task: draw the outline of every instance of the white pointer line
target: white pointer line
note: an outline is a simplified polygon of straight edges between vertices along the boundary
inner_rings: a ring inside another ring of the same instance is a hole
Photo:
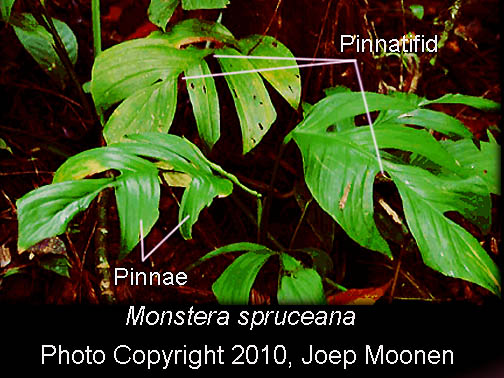
[[[141,247],[142,263],[157,250],[168,238],[188,220],[190,216],[188,214],[177,226],[158,243],[147,255],[144,254],[143,229],[143,223],[141,218],[140,221],[140,227]]]
[[[220,55],[214,54],[214,58],[245,59],[281,60],[292,60],[303,61],[320,62],[318,63],[313,63],[289,66],[274,67],[258,69],[238,71],[218,73],[193,76],[186,76],[182,78],[183,80],[204,78],[209,77],[217,77],[241,74],[253,73],[286,69],[320,66],[347,63],[353,63],[355,68],[359,86],[362,96],[368,123],[370,127],[371,134],[379,166],[380,172],[384,174],[383,166],[380,154],[368,105],[358,64],[356,59],[342,59],[320,58],[290,57],[258,56],[236,55]]]
[[[242,74],[262,72],[280,70],[295,68],[301,68],[319,66],[331,65],[340,63],[341,62],[327,61],[329,62],[314,63],[297,65],[273,67],[257,69],[237,71],[218,73],[208,74],[193,76],[186,76],[182,77],[183,80],[196,79],[211,77],[215,77],[228,76]]]

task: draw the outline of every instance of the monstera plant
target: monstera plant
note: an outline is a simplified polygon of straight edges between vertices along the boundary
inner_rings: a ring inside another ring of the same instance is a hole
[[[301,82],[298,68],[277,69],[293,65],[294,57],[287,47],[271,36],[257,34],[238,40],[221,23],[190,19],[169,27],[168,22],[180,1],[153,1],[149,10],[149,18],[162,29],[144,38],[121,43],[98,54],[93,66],[90,90],[98,114],[103,123],[103,133],[107,146],[85,151],[68,159],[57,171],[52,184],[33,190],[17,201],[19,232],[18,245],[20,252],[46,238],[63,233],[74,216],[88,207],[95,197],[106,188],[114,188],[120,224],[122,259],[139,243],[140,235],[147,235],[158,219],[161,177],[169,184],[185,187],[180,205],[179,222],[188,219],[180,228],[181,235],[188,240],[201,211],[217,198],[230,196],[236,186],[259,199],[261,194],[244,186],[234,175],[208,159],[206,155],[220,138],[221,130],[219,95],[214,77],[223,75],[233,99],[241,130],[243,154],[247,154],[259,144],[276,120],[276,112],[265,84],[266,80],[295,110],[300,106]],[[390,241],[377,227],[373,196],[377,177],[398,189],[404,212],[404,226],[415,240],[425,264],[443,274],[473,282],[500,296],[500,270],[473,235],[446,215],[456,211],[484,233],[490,230],[491,194],[500,195],[499,167],[500,147],[490,133],[488,142],[479,141],[477,146],[470,131],[456,118],[432,109],[429,105],[458,103],[488,111],[499,109],[499,105],[483,98],[451,94],[432,100],[405,93],[380,94],[365,92],[369,112],[379,112],[373,125],[357,126],[355,117],[367,113],[361,93],[338,87],[326,90],[326,97],[313,105],[303,103],[304,118],[285,138],[284,145],[294,140],[302,156],[305,182],[314,199],[354,241],[366,248],[391,257]],[[245,252],[232,262],[212,287],[220,303],[248,303],[251,289],[259,272],[267,261],[276,257],[280,263],[277,295],[278,303],[325,303],[323,279],[333,268],[329,253],[315,248],[295,251],[242,241],[210,252],[192,266],[202,264],[210,258],[229,252]],[[186,86],[203,150],[185,138],[169,134],[176,113],[178,92],[182,85]],[[203,8],[201,1],[181,0],[183,9]],[[228,1],[215,1],[215,7],[224,7]],[[211,72],[218,62],[221,72]],[[375,149],[374,134],[379,151]]]

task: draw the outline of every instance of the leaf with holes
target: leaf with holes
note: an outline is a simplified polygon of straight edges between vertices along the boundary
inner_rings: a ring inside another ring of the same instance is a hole
[[[252,72],[252,73],[224,76],[231,91],[238,115],[242,132],[243,148],[243,153],[246,154],[258,144],[276,119],[276,112],[272,104],[268,93],[258,73]],[[247,71],[254,70],[254,66],[246,59],[241,59],[219,58],[219,62],[223,71],[224,72]],[[219,50],[218,53],[224,55],[233,55],[240,56],[241,54],[235,50],[227,48]]]
[[[161,132],[168,132],[170,128],[175,115],[177,98],[177,82],[172,76],[161,82],[137,91],[120,104],[111,115],[105,126],[103,133],[104,137],[108,144],[121,141],[126,134],[140,133],[152,131]]]
[[[220,137],[220,116],[219,101],[214,79],[211,77],[196,79],[187,79],[186,83],[194,114],[199,134],[205,143],[209,151]],[[186,76],[192,76],[207,75],[211,73],[206,62],[203,60],[187,69]]]
[[[261,59],[249,59],[252,66],[257,69],[266,69],[284,66],[296,66],[297,64],[293,55],[287,47],[274,38],[270,36],[252,35],[239,41],[239,45],[241,52],[245,55],[289,58],[289,60]],[[259,72],[288,102],[294,109],[298,109],[301,93],[301,84],[299,68],[293,68],[271,71]]]
[[[175,48],[171,46],[170,42],[161,37],[152,37],[123,42],[104,51],[97,57],[93,66],[91,88],[93,99],[99,111],[103,112],[114,104],[134,95],[139,91],[150,87],[155,84],[161,85],[167,80],[172,80],[192,64],[197,62],[211,52],[207,50],[194,50],[188,51]]]

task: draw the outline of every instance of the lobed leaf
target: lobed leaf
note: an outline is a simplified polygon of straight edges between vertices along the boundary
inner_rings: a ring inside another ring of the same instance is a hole
[[[501,194],[501,175],[500,166],[501,148],[490,135],[490,142],[479,142],[482,149],[478,149],[471,140],[462,140],[454,142],[448,140],[442,142],[443,147],[458,161],[469,176],[476,175],[483,179],[487,186],[489,192],[499,195]]]
[[[402,199],[405,214],[408,225],[417,243],[423,259],[426,265],[446,275],[467,280],[486,288],[498,296],[501,290],[499,269],[479,243],[471,234],[444,215],[447,211],[457,211],[484,230],[489,228],[491,206],[488,190],[482,179],[476,176],[461,180],[450,177],[438,177],[418,167],[393,165],[389,164],[388,171],[394,180]]]
[[[115,190],[116,201],[120,223],[121,235],[121,251],[119,257],[121,260],[136,246],[140,239],[140,220],[142,220],[142,235],[148,235],[151,229],[156,222],[159,216],[160,185],[158,180],[157,171],[152,172],[141,172],[134,174],[129,174],[123,175],[117,184]]]
[[[192,64],[196,63],[210,52],[206,50],[182,50],[172,47],[169,41],[161,37],[152,37],[123,42],[104,51],[96,58],[92,71],[91,92],[96,106],[100,111],[104,111],[114,104],[129,97],[138,91],[149,87],[159,81],[172,80]]]
[[[276,119],[276,112],[272,104],[268,93],[260,77],[257,73],[253,72],[252,73],[224,76],[231,91],[238,115],[242,132],[243,148],[243,154],[247,153],[255,147],[261,140]],[[218,58],[223,72],[247,71],[254,70],[254,66],[246,59]],[[226,48],[218,50],[219,54],[228,55],[241,55],[234,49]]]
[[[259,59],[249,59],[252,66],[257,69],[264,69],[285,66],[291,66],[296,65],[296,59],[287,47],[271,36],[253,35],[239,41],[239,48],[244,55],[275,57],[291,58],[291,60]],[[294,68],[271,71],[259,72],[280,94],[295,109],[299,107],[301,92],[301,81],[298,67]]]
[[[187,79],[186,84],[196,121],[199,134],[210,151],[220,137],[220,114],[219,101],[214,79],[210,77],[195,79]],[[185,74],[188,76],[197,76],[210,74],[210,69],[205,61],[202,59],[199,63],[189,67]]]
[[[441,144],[425,131],[398,126],[394,118],[409,112],[415,112],[422,100],[417,96],[403,95],[392,96],[386,101],[382,95],[370,96],[370,110],[385,110],[386,114],[375,129],[376,139],[380,149],[388,148],[396,150],[413,152],[412,161],[419,162],[421,166],[429,166],[418,159],[419,154],[437,168],[436,175],[421,167],[402,164],[395,156],[385,151],[381,152],[383,165],[398,188],[402,199],[407,223],[416,240],[425,263],[444,274],[475,282],[500,296],[500,281],[499,270],[474,237],[461,227],[446,217],[445,212],[456,211],[487,233],[490,226],[490,190],[497,191],[496,159],[501,150],[492,138],[490,143],[483,144],[480,154],[468,138],[457,142],[446,141]],[[355,104],[356,96],[345,93],[334,93],[314,106],[306,118],[291,133],[302,153],[306,182],[314,197],[323,209],[329,213],[355,241],[367,248],[376,250],[391,256],[387,244],[376,228],[373,213],[373,184],[378,168],[370,131],[368,126],[330,131],[330,125],[364,111],[363,106]],[[429,112],[416,112],[415,116],[425,117],[425,127],[433,126],[428,120],[441,124],[442,116]],[[453,122],[450,131],[459,132]],[[340,104],[336,109],[329,109],[335,104]]]

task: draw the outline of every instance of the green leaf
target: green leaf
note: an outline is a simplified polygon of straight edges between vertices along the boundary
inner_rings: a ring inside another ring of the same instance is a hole
[[[408,225],[417,243],[423,259],[426,265],[448,276],[465,279],[486,288],[495,294],[500,296],[501,287],[499,269],[476,239],[463,228],[443,215],[449,211],[458,211],[469,220],[481,227],[488,228],[490,217],[491,204],[487,188],[482,179],[476,176],[461,180],[450,177],[437,177],[420,168],[402,165],[393,165],[389,163],[388,171],[394,180],[401,196]]]
[[[365,113],[365,109],[361,92],[351,92],[339,91],[327,97],[315,104],[307,116],[295,129],[300,130],[308,131],[312,129],[319,130],[325,130],[331,126],[338,124],[339,121],[345,120]],[[405,112],[413,110],[417,107],[406,100],[397,98],[390,96],[369,92],[365,92],[369,110],[370,112],[380,110],[401,110]],[[292,138],[294,130],[285,137],[285,144]]]
[[[337,134],[320,135],[313,133],[307,133],[299,131],[294,133],[294,138],[300,149],[302,156],[306,183],[311,193],[322,209],[332,216],[351,238],[364,247],[384,253],[388,256],[392,257],[389,247],[376,228],[373,216],[374,210],[372,190],[375,176],[379,171],[378,163],[374,154],[353,144],[346,138],[339,138]]]
[[[208,253],[202,257],[196,262],[190,265],[186,270],[191,270],[205,261],[209,259],[220,255],[229,253],[242,251],[253,252],[259,252],[263,251],[266,252],[271,251],[267,247],[258,244],[246,242],[238,242],[240,243],[235,243],[224,246],[217,249]]]
[[[165,31],[168,22],[172,16],[175,10],[178,5],[180,0],[151,0],[148,10],[148,16],[150,21]]]
[[[10,276],[12,276],[18,274],[28,274],[27,270],[23,267],[12,267],[14,268],[9,268],[6,270],[2,272],[0,272],[0,277],[4,279]]]
[[[229,180],[210,175],[205,175],[203,176],[193,178],[190,185],[186,190],[183,195],[180,206],[179,218],[179,222],[182,222],[189,214],[189,219],[180,227],[182,235],[185,239],[192,239],[192,226],[197,220],[201,211],[204,208],[210,205],[214,198],[218,196],[225,197],[232,193],[233,185]]]
[[[206,50],[180,50],[172,47],[168,41],[161,37],[152,37],[124,42],[104,51],[97,57],[93,66],[91,90],[95,104],[100,111],[104,111],[114,104],[134,94],[138,91],[151,86],[159,81],[172,80],[191,65],[196,63],[210,52]]]
[[[382,161],[385,169],[391,176],[401,195],[408,225],[417,242],[426,264],[446,275],[466,279],[487,288],[498,295],[500,291],[499,272],[495,265],[473,236],[443,215],[449,211],[456,211],[486,232],[490,225],[490,204],[489,187],[494,187],[495,181],[490,183],[467,169],[468,164],[478,168],[478,174],[490,171],[495,164],[475,152],[471,154],[466,140],[441,144],[423,130],[394,126],[388,119],[374,129],[380,149],[387,148],[420,154],[444,169],[437,176],[420,167],[397,164],[399,160],[391,154],[382,150]],[[314,197],[323,209],[329,213],[355,241],[367,248],[383,252],[391,257],[389,249],[376,227],[373,215],[373,182],[378,169],[369,127],[359,127],[338,132],[327,132],[327,125],[359,111],[359,106],[344,101],[347,94],[335,94],[317,103],[306,119],[291,132],[302,153],[306,182]],[[397,96],[398,109],[394,109],[393,102],[384,101],[382,96],[371,96],[370,108],[400,113],[417,106],[415,97]],[[490,144],[482,146],[482,151],[492,145],[493,151],[488,153],[494,160],[498,153],[495,141],[491,139]],[[340,96],[338,111],[322,108],[333,103],[336,96]],[[479,162],[475,164],[466,159],[472,159]]]
[[[157,172],[156,166],[147,160],[141,158],[130,153],[120,146],[118,147],[107,147],[97,148],[85,151],[68,159],[58,169],[55,173],[53,180],[54,183],[71,180],[78,180],[88,176],[107,171],[110,169],[116,169],[123,173],[153,172]]]
[[[227,82],[233,97],[240,122],[242,132],[243,148],[243,154],[247,153],[255,147],[261,140],[276,119],[276,112],[272,104],[268,93],[260,77],[256,72],[246,74],[230,75],[224,76]],[[246,59],[240,59],[218,58],[223,72],[233,72],[238,71],[253,70],[254,66]],[[219,50],[219,54],[230,55],[240,55],[236,50],[227,48]]]
[[[50,237],[64,233],[70,220],[78,213],[86,209],[99,192],[108,187],[113,186],[113,179],[94,179],[92,180],[70,181],[53,184],[41,187],[28,193],[17,201],[18,221],[18,249],[20,253],[42,240]]]
[[[219,23],[196,19],[188,19],[177,23],[168,33],[155,36],[158,38],[163,38],[171,47],[180,48],[185,45],[207,41],[217,41],[223,44],[230,45],[236,45],[237,42],[231,32],[221,24]]]
[[[500,109],[500,104],[495,102],[491,100],[480,97],[471,96],[460,94],[447,94],[437,99],[433,100],[422,99],[421,106],[426,106],[426,105],[442,103],[449,104],[462,104],[476,108],[481,110],[492,111],[496,111]]]
[[[53,272],[64,277],[70,278],[70,269],[71,265],[68,260],[67,257],[59,255],[46,255],[41,257],[38,261],[39,266],[45,269]]]
[[[220,137],[220,116],[219,101],[214,79],[210,76],[205,78],[193,79],[186,80],[187,89],[189,94],[200,137],[205,143],[210,151]],[[202,60],[199,63],[192,66],[186,71],[186,76],[197,76],[211,74],[206,61]]]
[[[238,257],[221,275],[212,285],[212,289],[217,299],[220,304],[246,305],[249,301],[250,291],[259,271],[269,258],[275,252],[265,249],[265,250],[249,252]]]
[[[182,0],[182,6],[184,10],[207,9],[214,9],[225,8],[229,4],[230,0]]]
[[[409,7],[413,15],[417,18],[421,20],[423,19],[424,13],[424,8],[423,6],[418,4],[413,4],[415,5],[410,5],[410,7]]]
[[[257,59],[249,59],[252,66],[257,69],[264,69],[285,66],[294,66],[297,64],[293,55],[287,47],[271,36],[253,35],[239,41],[239,45],[241,52],[245,55],[291,58],[293,60]],[[298,108],[300,102],[301,90],[301,84],[299,68],[294,68],[271,71],[266,71],[260,73],[287,101],[294,109]]]
[[[151,172],[125,175],[118,183],[115,190],[116,200],[120,223],[121,235],[121,252],[118,258],[122,259],[136,246],[140,239],[140,220],[142,220],[143,227],[142,234],[147,236],[160,215],[158,211],[160,196],[160,187],[157,174],[157,171]]]
[[[54,79],[60,86],[64,87],[68,76],[64,66],[53,47],[54,43],[52,36],[43,26],[39,25],[35,19],[31,14],[24,13],[11,18],[12,25],[20,41],[26,49],[44,71]],[[77,59],[77,41],[75,36],[71,29],[63,22],[53,18],[54,25],[64,45],[72,64],[75,64]]]
[[[303,129],[295,130],[294,137],[302,153],[307,186],[321,207],[335,219],[351,238],[366,248],[382,252],[391,257],[390,251],[387,244],[380,234],[374,221],[373,188],[374,179],[379,170],[369,127],[364,126],[337,133],[328,133],[323,130],[316,130],[313,126],[309,132]],[[374,129],[378,144],[382,148],[391,148],[420,153],[456,172],[460,170],[454,158],[448,154],[434,138],[424,130],[417,130],[404,127],[384,127]]]
[[[168,132],[173,121],[176,109],[177,95],[177,83],[175,78],[171,77],[161,82],[139,90],[129,97],[117,107],[110,117],[104,128],[103,134],[107,144],[109,144],[121,141],[125,135],[152,131],[161,132]]]
[[[183,238],[190,239],[192,226],[197,220],[200,212],[205,206],[209,206],[215,197],[229,195],[233,188],[232,182],[213,173],[212,169],[217,169],[225,173],[219,166],[208,161],[198,149],[190,142],[177,136],[155,133],[130,135],[128,143],[118,143],[111,146],[88,150],[70,158],[56,171],[53,184],[30,192],[18,202],[20,219],[19,232],[20,237],[19,246],[23,250],[41,240],[63,232],[70,219],[79,211],[85,209],[102,188],[116,186],[116,195],[121,226],[122,258],[138,243],[139,219],[143,219],[145,236],[158,218],[159,190],[158,172],[156,164],[142,157],[160,160],[162,169],[173,168],[173,172],[183,173],[190,177],[190,184],[183,194],[179,216],[182,221],[188,214],[191,218],[180,227]],[[121,175],[115,179],[99,180],[80,180],[85,177],[106,171],[111,169],[119,170]],[[99,183],[103,184],[91,193],[85,189]]]
[[[3,138],[0,138],[0,150],[4,150],[8,151],[12,154],[13,154],[12,150],[7,144]]]
[[[450,136],[460,136],[464,138],[472,138],[473,136],[471,132],[466,128],[464,124],[457,119],[444,113],[427,109],[416,109],[409,112],[402,112],[388,111],[387,116],[382,119],[382,122],[413,125],[422,126],[428,129],[431,129]],[[379,125],[378,121],[375,125]]]
[[[283,269],[280,281],[277,295],[278,303],[288,305],[326,304],[326,301],[321,278],[316,270],[304,268],[300,262],[294,258],[282,252],[281,257],[281,262]]]
[[[499,195],[501,194],[501,172],[500,168],[501,154],[501,147],[492,139],[488,142],[480,142],[481,149],[478,149],[471,140],[466,139],[455,142],[446,140],[442,142],[443,147],[460,163],[468,176],[479,176],[486,184],[489,192]]]
[[[12,8],[15,1],[16,0],[0,0],[0,15],[4,21],[8,21],[10,17]]]
[[[179,214],[179,223],[189,215],[190,217],[180,228],[182,236],[186,239],[192,238],[192,226],[197,220],[202,209],[210,205],[215,197],[225,197],[233,191],[233,185],[231,181],[213,174],[212,168],[202,157],[202,153],[190,142],[177,136],[167,134],[151,133],[145,133],[128,136],[132,140],[144,143],[128,143],[115,145],[122,149],[144,156],[167,161],[176,171],[187,173],[191,178],[190,186],[184,191],[181,202]]]

